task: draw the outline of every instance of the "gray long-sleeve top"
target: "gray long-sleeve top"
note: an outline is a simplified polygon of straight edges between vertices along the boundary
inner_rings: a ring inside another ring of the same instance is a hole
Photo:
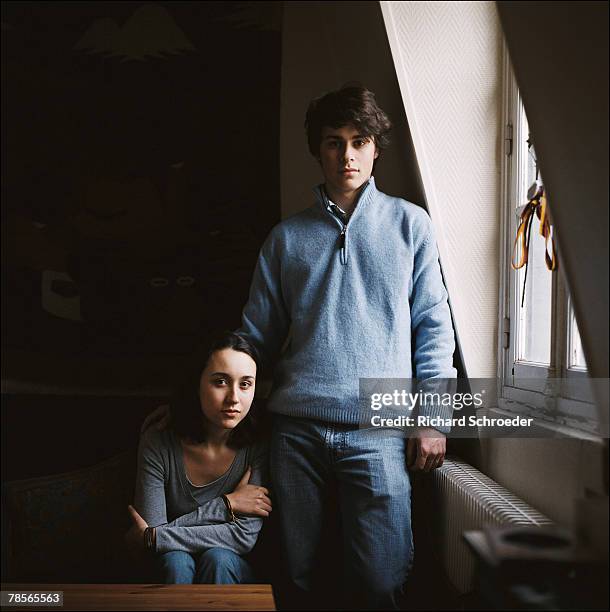
[[[178,435],[170,429],[160,432],[150,429],[141,436],[139,447],[134,506],[149,526],[156,528],[156,553],[163,553],[175,550],[198,553],[214,547],[223,547],[241,555],[248,553],[254,546],[263,522],[263,518],[251,516],[239,516],[236,522],[232,522],[221,495],[233,492],[249,465],[252,469],[249,484],[265,485],[267,478],[267,453],[264,446],[256,445],[239,449],[230,468],[219,478],[203,486],[193,485],[187,477],[183,459],[183,451]]]

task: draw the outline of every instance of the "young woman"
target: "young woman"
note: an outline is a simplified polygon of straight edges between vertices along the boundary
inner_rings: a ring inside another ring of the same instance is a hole
[[[172,425],[162,431],[148,427],[140,441],[134,506],[128,506],[134,523],[127,539],[134,548],[154,552],[164,583],[215,583],[222,584],[255,582],[252,571],[243,556],[253,548],[263,521],[271,511],[269,492],[263,485],[266,481],[266,453],[262,444],[254,444],[251,409],[255,387],[257,366],[251,345],[235,333],[226,333],[204,354],[198,353],[184,373],[184,382],[176,388],[171,404]]]

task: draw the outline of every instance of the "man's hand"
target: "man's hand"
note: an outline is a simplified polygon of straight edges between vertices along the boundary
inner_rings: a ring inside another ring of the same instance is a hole
[[[129,550],[137,558],[142,557],[145,549],[144,538],[144,532],[148,526],[145,520],[139,514],[132,505],[128,505],[128,510],[133,521],[133,525],[124,537]]]
[[[226,495],[235,514],[239,514],[268,517],[272,509],[271,501],[268,496],[269,492],[265,487],[248,484],[251,474],[251,467],[248,467],[242,478],[232,493]]]
[[[166,404],[157,407],[155,410],[146,417],[141,427],[140,433],[143,434],[149,427],[154,426],[157,431],[162,431],[167,428],[171,420],[170,406]]]
[[[446,449],[446,436],[434,428],[426,427],[416,429],[408,441],[407,450],[407,466],[414,471],[421,471],[428,472],[441,466],[444,460]]]

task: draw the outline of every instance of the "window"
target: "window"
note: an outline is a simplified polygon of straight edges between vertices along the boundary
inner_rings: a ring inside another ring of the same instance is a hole
[[[551,246],[539,232],[540,220],[534,214],[530,235],[528,265],[514,271],[511,266],[515,238],[524,206],[535,191],[537,176],[534,144],[523,105],[505,48],[504,55],[504,84],[505,152],[503,170],[503,256],[502,260],[503,296],[501,307],[502,340],[499,357],[501,388],[500,404],[502,408],[592,433],[597,433],[597,419],[588,382],[587,368],[567,285],[560,265],[552,272],[548,270],[545,261],[545,248],[551,253]],[[552,201],[547,203],[552,216]]]

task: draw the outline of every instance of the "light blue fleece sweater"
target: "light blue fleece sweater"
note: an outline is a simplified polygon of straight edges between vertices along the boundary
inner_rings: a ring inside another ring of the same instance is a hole
[[[264,364],[277,364],[274,374],[274,387],[268,403],[270,411],[292,416],[311,418],[333,423],[355,424],[359,422],[359,378],[453,378],[457,374],[452,365],[454,334],[430,219],[423,209],[404,200],[379,192],[372,177],[363,188],[352,216],[345,226],[329,209],[329,203],[322,185],[315,188],[316,202],[313,206],[283,221],[274,227],[261,249],[239,333],[245,335],[256,347]],[[289,343],[281,352],[289,333]]]

